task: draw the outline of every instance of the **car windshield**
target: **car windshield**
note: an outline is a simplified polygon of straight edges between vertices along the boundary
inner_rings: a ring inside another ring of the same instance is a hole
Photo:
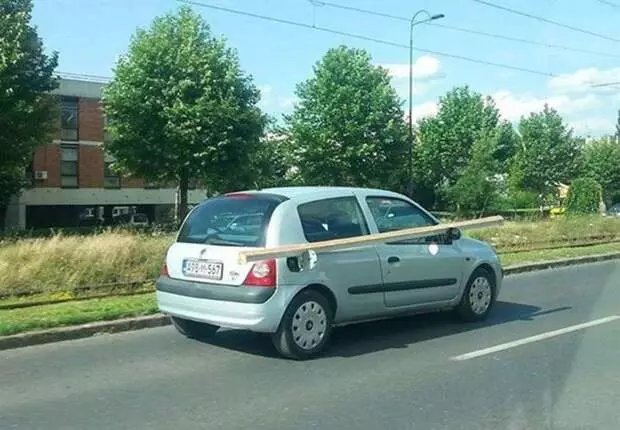
[[[135,214],[134,217],[134,221],[137,222],[146,222],[147,220],[147,218],[145,214]]]
[[[253,247],[264,246],[266,231],[274,209],[285,199],[281,197],[261,194],[234,194],[215,198],[208,200],[193,210],[181,229],[177,241],[185,243],[195,243],[228,246],[240,246]]]

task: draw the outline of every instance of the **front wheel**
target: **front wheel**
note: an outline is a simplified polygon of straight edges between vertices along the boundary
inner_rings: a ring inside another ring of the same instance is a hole
[[[196,339],[205,339],[215,334],[219,327],[211,324],[198,322],[197,321],[189,320],[173,316],[170,316],[171,321],[178,332],[189,338]]]
[[[462,319],[469,322],[481,321],[487,317],[495,301],[496,295],[495,278],[492,273],[485,269],[479,268],[474,271],[469,280],[459,304],[456,309],[458,316]]]
[[[328,301],[323,294],[313,290],[303,291],[294,298],[287,308],[281,321],[277,332],[273,334],[272,339],[274,345],[278,352],[285,357],[300,360],[314,358],[324,351],[331,335],[333,320],[333,311]]]

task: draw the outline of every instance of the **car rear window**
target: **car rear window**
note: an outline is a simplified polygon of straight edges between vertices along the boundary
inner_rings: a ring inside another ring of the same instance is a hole
[[[178,238],[178,242],[208,244],[226,246],[237,246],[260,247],[265,245],[266,232],[272,214],[276,207],[286,199],[285,197],[271,194],[233,194],[213,198],[206,201],[193,210],[181,228]]]

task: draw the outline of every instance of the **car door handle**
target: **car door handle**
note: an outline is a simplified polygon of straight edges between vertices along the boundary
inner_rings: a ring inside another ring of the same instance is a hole
[[[400,258],[395,256],[389,256],[387,260],[388,263],[392,264],[400,262]]]

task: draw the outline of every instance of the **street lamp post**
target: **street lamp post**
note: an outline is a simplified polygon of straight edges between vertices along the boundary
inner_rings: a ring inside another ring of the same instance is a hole
[[[413,107],[413,30],[416,25],[444,18],[445,14],[439,14],[431,15],[427,10],[420,10],[412,16],[410,23],[409,65],[409,150],[408,173],[409,180],[408,189],[409,196],[412,197],[413,191],[413,148],[414,144],[412,111]],[[427,18],[419,21],[416,19],[422,14],[427,15]]]

